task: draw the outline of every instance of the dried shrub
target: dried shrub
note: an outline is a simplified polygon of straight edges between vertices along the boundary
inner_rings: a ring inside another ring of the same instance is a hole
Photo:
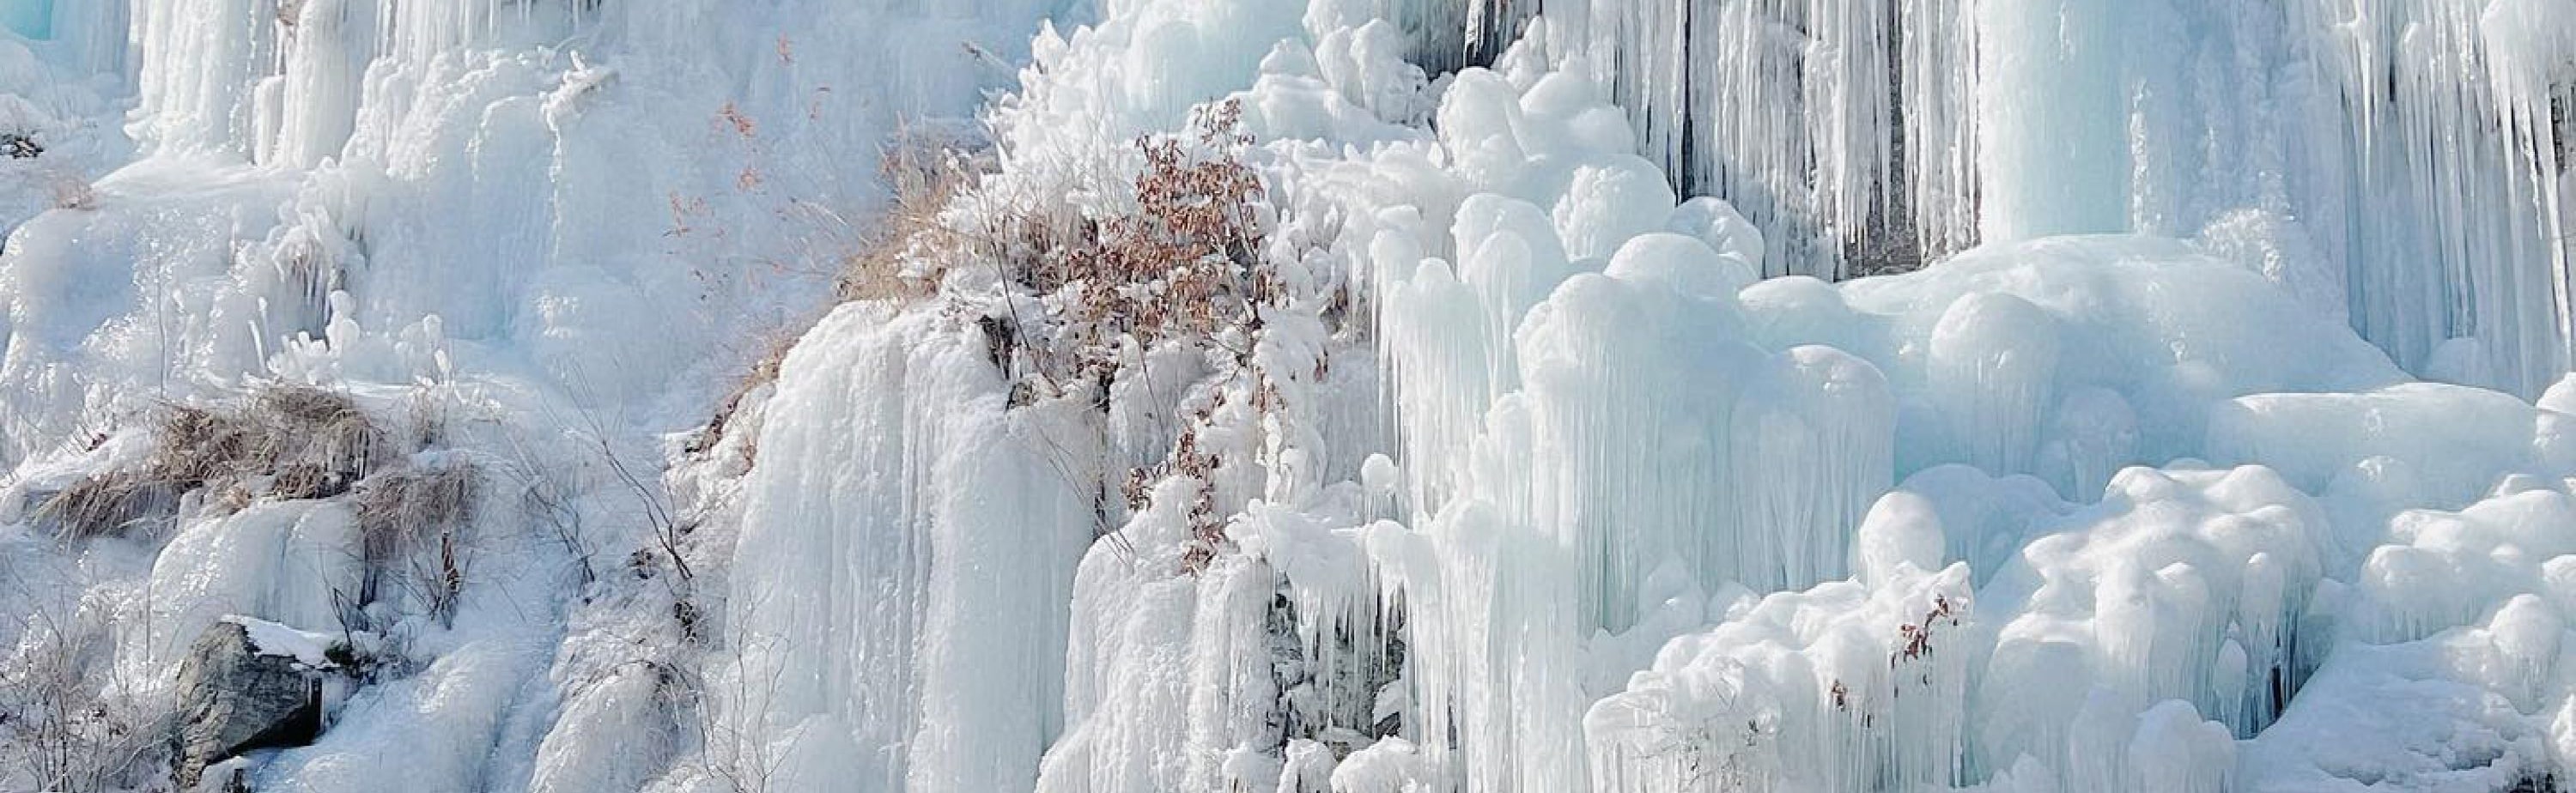
[[[1171,338],[1213,336],[1232,328],[1255,334],[1262,328],[1258,307],[1274,301],[1282,291],[1274,271],[1261,265],[1260,252],[1264,236],[1257,204],[1267,196],[1257,173],[1241,158],[1252,138],[1241,127],[1241,104],[1232,100],[1194,112],[1191,132],[1186,137],[1144,137],[1135,142],[1147,165],[1134,181],[1136,211],[1085,225],[1076,244],[1056,248],[1051,259],[1032,271],[1032,287],[1042,293],[1079,289],[1083,368],[1107,367],[1117,339],[1131,336],[1146,347]]]
[[[1060,396],[1084,381],[1104,386],[1116,381],[1122,351],[1130,340],[1148,350],[1172,340],[1205,343],[1256,335],[1262,330],[1261,310],[1281,303],[1284,286],[1264,261],[1266,187],[1244,156],[1253,138],[1242,128],[1240,103],[1230,101],[1194,110],[1189,129],[1181,134],[1140,136],[1133,144],[1143,166],[1125,187],[1131,206],[1107,213],[1078,207],[1061,195],[1019,195],[975,185],[957,195],[935,255],[994,267],[999,278],[1046,300],[1046,316],[1022,317],[1008,301],[993,307],[971,298],[959,307],[983,327],[997,363],[1014,375],[1033,374],[1045,382],[1033,392]],[[1231,348],[1248,366],[1249,348]]]
[[[365,572],[357,602],[373,603],[387,595],[388,586],[402,586],[420,597],[435,617],[451,621],[465,580],[467,558],[464,534],[482,485],[479,469],[463,459],[448,459],[429,464],[387,470],[362,482],[357,489],[354,502]]]

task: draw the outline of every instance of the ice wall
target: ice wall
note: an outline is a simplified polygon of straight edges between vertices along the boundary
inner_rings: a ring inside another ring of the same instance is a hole
[[[77,74],[121,72],[127,67],[129,3],[124,0],[58,2],[54,0],[13,0],[0,4],[0,25],[19,36],[63,53],[63,62]]]
[[[1610,90],[1639,133],[1641,152],[1661,162],[1684,193],[1725,197],[1773,241],[1760,270],[1765,275],[1800,273],[1832,278],[1911,268],[1974,242],[1980,188],[1976,141],[1976,7],[1957,3],[1874,0],[1764,0],[1760,2],[1633,3],[1606,1],[1563,3],[1511,2],[1485,16],[1511,28],[1534,15],[1549,19],[1548,47],[1558,59],[1575,58]]]
[[[2134,237],[2054,237],[1969,251],[1917,273],[1831,285],[1807,278],[1750,279],[1768,241],[1734,212],[1625,186],[1621,127],[1596,124],[1589,77],[1512,55],[1456,75],[1435,118],[1450,181],[1433,178],[1393,150],[1364,156],[1402,173],[1420,204],[1374,215],[1370,252],[1411,518],[1359,532],[1407,616],[1408,743],[1352,757],[1371,779],[1448,778],[1471,790],[1838,789],[1922,785],[2044,790],[2224,790],[2239,782],[2237,741],[2271,725],[2339,635],[2310,604],[2361,574],[2361,547],[2379,544],[2391,502],[2458,505],[2513,471],[2557,471],[2528,403],[2481,389],[2411,383],[2390,361],[2274,273],[2211,255],[2212,245]],[[2089,180],[2030,202],[2032,234],[2084,230]],[[2371,484],[2381,469],[2404,469],[2402,484]],[[2095,88],[2034,86],[2089,100]],[[2437,404],[2446,419],[2404,419]]]
[[[0,23],[22,36],[37,39],[51,38],[54,11],[51,0],[16,0],[6,5],[0,5]]]
[[[732,728],[709,740],[743,743],[710,751],[739,753],[786,790],[847,783],[871,790],[966,791],[1028,789],[1035,781],[1037,756],[1056,738],[1064,696],[1065,604],[1072,595],[1072,567],[1094,524],[1089,495],[1031,431],[1036,412],[1003,413],[1006,391],[973,333],[923,333],[922,317],[898,323],[884,306],[852,305],[807,335],[788,359],[759,442],[761,460],[748,475],[727,606],[726,667],[716,673],[718,719]]]

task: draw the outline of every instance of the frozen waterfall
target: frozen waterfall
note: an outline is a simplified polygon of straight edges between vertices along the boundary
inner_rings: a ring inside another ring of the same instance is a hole
[[[349,664],[309,745],[261,749],[215,764],[248,790],[305,793],[1198,793],[2311,793],[2320,789],[2524,793],[2576,777],[2576,176],[2576,0],[0,0],[0,790],[160,791],[178,669],[204,627],[246,617],[341,641]],[[94,786],[8,759],[65,720],[140,736]],[[326,431],[240,418],[318,401]]]
[[[1683,192],[1726,198],[1772,241],[1761,270],[1836,278],[1909,268],[1975,244],[2069,233],[2137,232],[2196,239],[2265,270],[2320,306],[2348,314],[2354,327],[2415,372],[2533,395],[2570,366],[2576,217],[2564,200],[2576,131],[2576,20],[2549,0],[2297,0],[2257,3],[2234,0],[1555,0],[1420,2],[1377,0],[1374,9],[1417,30],[1426,63],[1489,62],[1518,20],[1550,18],[1552,55],[1596,72],[1631,116],[1645,154],[1663,163]]]

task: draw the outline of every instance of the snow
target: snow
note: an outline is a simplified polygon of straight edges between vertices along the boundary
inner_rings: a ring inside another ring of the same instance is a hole
[[[462,790],[478,788],[491,765],[492,747],[503,742],[506,715],[530,669],[543,663],[546,649],[531,644],[491,641],[468,644],[445,654],[415,677],[363,690],[345,705],[332,729],[313,745],[287,750],[250,777],[256,788],[316,793],[381,789],[389,779],[418,790]]]
[[[2564,706],[2530,710],[2494,679],[2493,664],[2505,650],[2495,631],[2467,626],[2418,641],[2386,645],[2355,645],[2329,660],[2275,727],[2243,745],[2249,773],[2243,783],[2250,790],[2343,790],[2388,789],[2456,791],[2509,789],[2520,779],[2553,772],[2564,755],[2553,736],[2564,733]],[[2550,647],[2544,656],[2554,659],[2559,651]]]
[[[166,403],[211,403],[273,379],[354,393],[371,413],[442,410],[450,442],[485,473],[466,586],[451,623],[414,602],[378,603],[366,617],[386,626],[392,663],[336,713],[328,740],[252,764],[256,789],[564,789],[633,790],[683,764],[671,751],[629,751],[634,732],[569,726],[615,714],[641,730],[674,730],[667,685],[633,664],[668,657],[612,636],[641,623],[611,610],[641,601],[625,560],[649,539],[637,504],[661,499],[656,436],[697,424],[766,334],[811,315],[885,200],[875,165],[897,131],[971,114],[1026,54],[1039,17],[1067,12],[1059,2],[794,4],[749,13],[721,1],[639,7],[581,2],[86,0],[0,5],[21,35],[0,37],[0,125],[34,133],[45,153],[0,166],[0,219],[11,232],[0,277],[2,459],[22,471],[72,469],[52,489],[113,463],[81,452],[97,434],[117,449],[147,441],[149,418]],[[229,614],[325,633],[346,625],[360,573],[353,505],[346,499],[258,502],[236,513],[189,505],[170,533],[60,548],[27,525],[0,531],[27,563],[3,572],[10,648],[40,602],[131,615],[115,624],[114,682],[147,704],[201,627]],[[1019,751],[989,750],[1005,728],[968,728],[940,762],[1031,776],[1047,734],[1045,711],[959,703],[938,707],[1017,726]],[[1031,648],[1023,703],[1053,700],[1060,651]],[[953,673],[963,642],[928,651],[934,680]],[[8,498],[18,519],[50,489],[25,485]],[[990,591],[992,581],[950,575],[943,591]],[[1020,634],[948,611],[995,642]],[[950,681],[934,696],[1010,696]],[[620,458],[643,477],[630,488],[602,457]],[[626,685],[591,685],[600,669],[622,669]],[[958,789],[1007,787],[960,771]]]
[[[327,657],[331,647],[345,644],[345,639],[325,634],[303,631],[279,623],[245,617],[223,617],[222,622],[243,626],[255,653],[265,656],[293,658],[299,664],[310,669],[330,669],[338,665]]]
[[[2547,0],[1574,3],[1212,0],[665,3],[450,0],[20,2],[0,2],[0,131],[26,131],[46,152],[0,163],[0,461],[0,670],[94,657],[78,682],[144,714],[199,631],[226,619],[309,666],[356,624],[382,656],[316,742],[230,763],[256,790],[1321,792],[1801,790],[2506,791],[2541,782],[2576,758],[2576,385],[2564,173],[2576,16]],[[403,440],[387,471],[470,465],[482,478],[437,555],[456,582],[374,598],[366,492],[309,499],[191,486],[167,522],[86,540],[48,528],[47,498],[158,454],[154,417],[282,383],[341,393]],[[1098,298],[1036,272],[1047,247],[1137,212],[1145,142],[1182,133],[1211,101],[1239,107],[1256,197],[1248,321],[1164,337],[1082,319]],[[927,211],[890,202],[879,164],[979,112],[989,150],[957,195]],[[896,256],[903,287],[832,305],[843,266]],[[894,210],[958,238],[869,248]]]

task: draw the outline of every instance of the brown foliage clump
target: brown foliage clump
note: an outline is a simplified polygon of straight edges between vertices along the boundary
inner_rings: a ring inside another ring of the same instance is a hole
[[[384,443],[384,434],[355,402],[344,394],[308,386],[269,386],[245,403],[216,408],[181,405],[170,407],[159,425],[159,449],[146,466],[156,477],[192,488],[234,477],[270,475],[293,479],[289,487],[306,494],[292,497],[323,497],[343,492],[366,472],[370,460]]]
[[[1167,338],[1214,335],[1232,327],[1256,333],[1262,324],[1256,307],[1273,300],[1281,289],[1270,269],[1259,266],[1263,233],[1257,204],[1267,196],[1257,173],[1240,156],[1252,139],[1241,127],[1241,104],[1232,100],[1196,112],[1191,137],[1145,137],[1136,141],[1147,165],[1134,181],[1136,211],[1085,225],[1079,244],[1060,247],[1055,261],[1035,272],[1037,290],[1048,293],[1068,286],[1080,290],[1081,319],[1100,342],[1131,334],[1146,347]]]

